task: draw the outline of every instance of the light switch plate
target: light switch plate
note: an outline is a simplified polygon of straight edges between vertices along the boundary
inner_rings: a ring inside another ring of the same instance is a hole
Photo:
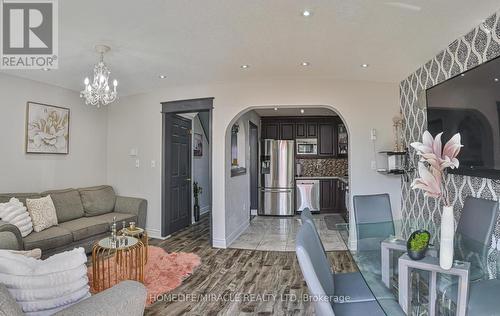
[[[135,161],[135,167],[138,168],[140,167],[140,161],[141,160],[137,159]]]
[[[151,160],[151,168],[155,168],[156,166],[156,161],[155,160]]]

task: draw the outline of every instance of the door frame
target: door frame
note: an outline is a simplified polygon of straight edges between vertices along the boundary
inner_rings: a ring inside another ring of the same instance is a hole
[[[206,97],[208,98],[203,98],[180,100],[161,102],[162,108],[162,155],[161,159],[162,163],[161,178],[161,236],[164,237],[168,236],[171,232],[168,224],[169,216],[167,205],[168,205],[167,200],[168,197],[166,193],[170,190],[170,184],[168,180],[168,174],[171,165],[170,156],[165,153],[168,149],[170,127],[167,123],[167,116],[178,114],[194,112],[209,112],[209,174],[210,192],[212,195],[212,156],[213,126],[212,122],[213,118],[213,97]],[[212,237],[213,233],[212,224],[212,217],[213,199],[211,199],[211,204],[209,220],[210,242],[212,246]]]
[[[256,190],[255,194],[256,194],[257,203],[256,207],[258,212],[259,187],[259,159],[260,155],[259,148],[260,141],[259,136],[259,129],[257,125],[250,121],[249,122],[249,143],[251,143],[251,139],[252,135],[251,130],[255,128],[257,140],[256,138],[257,148],[253,150],[250,146],[250,164],[249,168],[250,176],[250,217],[251,219],[252,203],[252,189]],[[252,187],[252,178],[255,177],[257,187],[255,188]],[[255,174],[252,174],[253,164],[254,163],[256,170],[254,170]],[[252,156],[254,153],[255,150],[255,157]],[[252,161],[255,158],[255,162]]]

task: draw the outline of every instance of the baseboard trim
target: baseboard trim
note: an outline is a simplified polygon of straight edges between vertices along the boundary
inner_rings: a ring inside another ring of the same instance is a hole
[[[224,249],[227,248],[226,245],[226,239],[219,239],[213,238],[212,241],[212,246],[215,248],[220,248]]]
[[[227,246],[231,245],[244,231],[248,228],[250,223],[249,220],[247,220],[241,224],[234,232],[229,235],[226,239]]]
[[[247,221],[243,223],[232,233],[227,238],[223,239],[219,239],[213,238],[212,241],[212,246],[215,248],[221,248],[225,249],[226,248],[233,242],[247,229],[249,225],[249,221]]]
[[[152,229],[146,228],[146,230],[148,234],[149,237],[152,238],[164,240],[170,238],[171,235],[170,235],[163,237],[161,235],[161,231],[157,229]]]

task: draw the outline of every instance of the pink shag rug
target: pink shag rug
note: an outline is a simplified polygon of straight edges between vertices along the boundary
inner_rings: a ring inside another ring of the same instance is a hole
[[[200,257],[195,254],[182,252],[178,253],[168,253],[161,248],[153,246],[148,246],[148,261],[145,266],[144,279],[144,284],[148,290],[147,301],[147,305],[152,304],[157,296],[170,291],[181,285],[183,280],[190,275],[201,263]],[[92,268],[91,265],[88,269],[89,284],[92,287]],[[114,260],[113,257],[107,260]],[[94,293],[93,289],[91,287],[91,292]]]

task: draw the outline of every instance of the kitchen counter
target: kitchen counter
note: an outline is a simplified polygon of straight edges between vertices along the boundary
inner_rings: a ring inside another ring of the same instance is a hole
[[[335,179],[340,180],[347,184],[348,184],[348,177],[329,176],[319,176],[315,177],[305,176],[297,176],[296,175],[295,180],[330,180]]]

